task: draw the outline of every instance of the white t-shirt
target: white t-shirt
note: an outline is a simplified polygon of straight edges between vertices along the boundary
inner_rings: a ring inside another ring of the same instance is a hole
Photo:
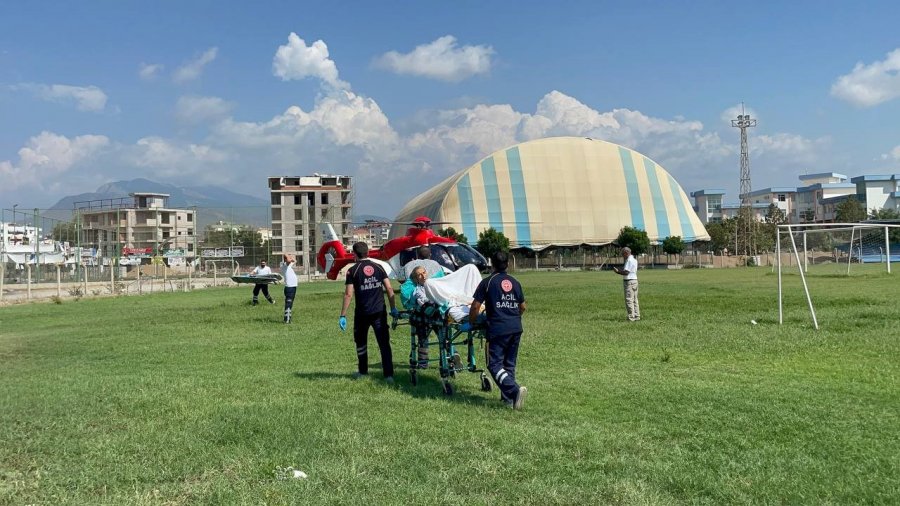
[[[633,255],[629,255],[625,262],[624,269],[628,271],[628,273],[625,277],[625,280],[637,280],[637,276],[636,272],[638,268],[638,264],[636,259]]]
[[[284,283],[285,287],[297,287],[298,283],[298,279],[296,274],[293,269],[294,262],[289,263],[281,262],[281,273],[284,279]]]
[[[264,267],[258,266],[252,270],[250,274],[253,275],[257,275],[261,276],[266,275],[270,275],[273,273],[268,265]]]

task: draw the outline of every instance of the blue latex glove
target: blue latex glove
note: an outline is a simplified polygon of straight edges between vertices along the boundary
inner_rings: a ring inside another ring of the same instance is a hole
[[[467,322],[460,324],[459,329],[460,331],[467,332],[471,330],[472,328],[470,323]]]
[[[399,317],[400,314],[398,309],[396,308],[392,308],[390,312],[390,315],[395,318]]]
[[[340,316],[339,321],[339,326],[342,331],[345,331],[346,329],[347,324],[347,320],[345,316]]]

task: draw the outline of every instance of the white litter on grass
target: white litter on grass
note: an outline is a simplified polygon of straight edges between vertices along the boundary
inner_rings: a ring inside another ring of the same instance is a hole
[[[309,477],[305,472],[301,470],[295,469],[291,466],[285,467],[277,466],[273,471],[274,476],[277,480],[298,479],[305,479]]]
[[[751,320],[751,324],[753,325],[757,325],[757,321],[755,320]]]

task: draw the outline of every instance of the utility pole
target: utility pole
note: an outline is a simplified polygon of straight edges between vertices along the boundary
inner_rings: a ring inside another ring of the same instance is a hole
[[[740,129],[740,189],[741,205],[735,237],[742,236],[744,240],[744,254],[752,256],[753,248],[753,225],[754,219],[750,194],[752,190],[750,172],[749,154],[747,138],[747,129],[757,125],[757,120],[744,113],[744,108],[742,102],[742,114],[738,115],[736,120],[731,120],[731,126]]]
[[[34,212],[34,224],[35,228],[34,232],[35,240],[35,257],[36,277],[39,282],[41,278],[40,273],[40,245],[41,239],[39,231],[40,230],[39,225],[40,221],[39,216],[39,209],[35,207]]]

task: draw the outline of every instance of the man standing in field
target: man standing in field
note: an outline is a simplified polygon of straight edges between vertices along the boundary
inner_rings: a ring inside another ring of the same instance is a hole
[[[281,266],[281,272],[284,282],[284,324],[290,324],[292,319],[292,310],[294,299],[296,295],[298,280],[297,276],[293,269],[296,260],[293,254],[284,254]]]
[[[499,250],[491,256],[491,264],[494,272],[491,276],[481,281],[474,294],[469,314],[469,324],[475,327],[483,303],[487,317],[487,367],[501,392],[501,399],[514,409],[522,409],[527,393],[527,388],[516,383],[515,372],[520,341],[523,330],[521,318],[526,309],[525,297],[520,284],[516,279],[506,273],[508,262],[508,254]]]
[[[636,272],[638,268],[637,260],[631,253],[630,248],[625,247],[621,250],[625,263],[623,268],[613,267],[614,272],[623,276],[624,294],[628,320],[631,321],[640,321],[640,312],[638,296],[638,281]]]
[[[363,242],[358,242],[353,245],[353,250],[358,262],[348,270],[345,285],[345,292],[338,325],[343,332],[346,328],[346,314],[352,298],[356,296],[353,333],[358,359],[358,372],[354,373],[353,378],[365,377],[368,373],[368,360],[367,347],[369,326],[373,328],[380,351],[384,376],[389,385],[394,383],[392,356],[387,318],[384,301],[384,293],[386,292],[393,316],[400,314],[396,308],[393,289],[386,273],[382,267],[368,258],[368,245]]]
[[[254,306],[258,305],[258,296],[261,290],[266,300],[271,304],[274,304],[274,300],[270,295],[268,289],[268,282],[264,282],[262,283],[255,283],[253,291],[252,302]],[[264,276],[271,275],[272,273],[265,260],[261,260],[259,265],[252,270],[250,274],[252,276]]]

